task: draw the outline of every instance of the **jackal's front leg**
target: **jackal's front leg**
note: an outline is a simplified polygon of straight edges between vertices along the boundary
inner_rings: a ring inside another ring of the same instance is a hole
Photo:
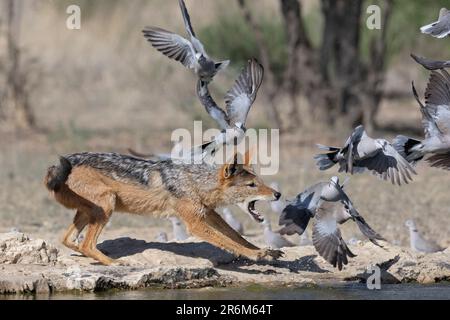
[[[209,210],[204,214],[200,214],[199,210],[192,205],[186,205],[186,202],[178,211],[181,217],[185,222],[190,233],[197,237],[225,250],[229,251],[238,256],[243,256],[253,260],[258,260],[266,258],[271,258],[276,259],[280,257],[283,252],[276,250],[260,249],[243,238],[233,229],[213,210]]]

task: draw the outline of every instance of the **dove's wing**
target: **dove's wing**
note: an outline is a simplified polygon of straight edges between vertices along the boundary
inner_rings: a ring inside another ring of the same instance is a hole
[[[200,53],[207,57],[208,57],[202,44],[196,36],[193,28],[191,23],[190,16],[188,12],[185,4],[183,0],[179,0],[179,4],[182,14],[185,26],[186,32],[189,34],[191,42],[196,52]]]
[[[227,116],[225,112],[219,107],[211,96],[208,87],[207,83],[199,79],[197,83],[197,94],[202,104],[205,108],[208,113],[218,124],[221,130],[224,130],[230,127],[228,123]]]
[[[450,136],[450,76],[448,72],[444,70],[433,71],[430,77],[425,93],[425,106],[433,121],[438,131],[441,135]]]
[[[285,207],[280,215],[279,222],[279,226],[285,226],[280,231],[281,234],[286,234],[291,235],[296,233],[300,235],[304,232],[310,220],[315,214],[315,209],[320,201],[320,196],[323,186],[328,183],[318,183],[308,188],[297,196],[294,201],[293,201]]]
[[[383,148],[380,149],[371,157],[355,161],[355,166],[360,167],[364,167],[371,171],[385,180],[390,179],[393,184],[397,183],[399,186],[403,182],[407,184],[412,180],[412,174],[417,174],[409,162],[400,155],[391,144],[384,140]]]
[[[263,79],[264,69],[262,65],[255,59],[252,59],[248,61],[247,65],[236,80],[234,85],[227,93],[225,97],[227,114],[230,124],[233,125],[239,122],[242,126],[246,123],[247,116],[251,106],[256,98],[257,93]]]
[[[195,56],[196,52],[191,42],[184,38],[176,34],[166,30],[156,27],[146,27],[143,31],[144,36],[151,44],[154,47],[168,57],[180,62],[185,66],[190,69],[194,69],[196,60]]]
[[[448,153],[443,153],[435,154],[426,159],[426,160],[430,165],[430,166],[444,169],[449,170],[450,170],[450,152],[446,152]]]

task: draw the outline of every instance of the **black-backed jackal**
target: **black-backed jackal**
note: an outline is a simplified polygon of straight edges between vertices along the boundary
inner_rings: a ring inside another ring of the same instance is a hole
[[[231,163],[220,166],[213,166],[206,164],[183,164],[171,160],[153,161],[112,153],[77,153],[60,158],[60,164],[49,168],[44,182],[57,201],[68,208],[76,210],[76,214],[63,239],[64,245],[104,264],[112,264],[114,260],[104,255],[96,247],[98,237],[114,211],[118,211],[142,215],[176,215],[184,221],[190,233],[197,237],[234,254],[256,260],[267,258],[277,258],[281,255],[280,251],[259,248],[245,240],[224,221],[214,210],[218,207],[237,203],[256,220],[262,221],[262,217],[255,209],[255,201],[260,200],[276,200],[281,196],[278,192],[265,185],[261,178],[257,176],[249,166],[249,153],[245,155],[243,164],[238,164],[236,155]],[[75,244],[74,239],[87,226],[86,236],[81,244]]]

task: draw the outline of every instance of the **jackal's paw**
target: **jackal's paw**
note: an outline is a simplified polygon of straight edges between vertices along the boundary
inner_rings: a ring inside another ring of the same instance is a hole
[[[258,252],[258,256],[257,260],[265,260],[263,259],[270,260],[276,260],[284,255],[284,253],[283,252],[279,250],[267,249],[261,249],[259,253]]]

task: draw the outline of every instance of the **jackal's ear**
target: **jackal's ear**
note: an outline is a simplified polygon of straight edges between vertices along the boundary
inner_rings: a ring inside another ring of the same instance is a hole
[[[228,179],[235,175],[239,174],[243,169],[243,165],[239,163],[238,159],[238,155],[236,152],[231,163],[224,164],[221,169],[221,175],[224,179]]]
[[[254,153],[254,147],[251,147],[245,152],[244,157],[244,165],[246,166],[250,166],[250,164],[252,157]]]

